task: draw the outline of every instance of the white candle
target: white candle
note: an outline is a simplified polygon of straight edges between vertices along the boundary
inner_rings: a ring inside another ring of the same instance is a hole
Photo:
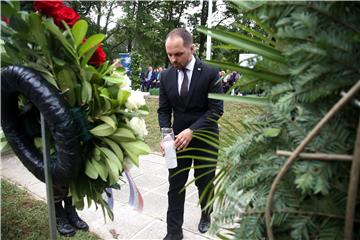
[[[165,140],[164,138],[164,144],[165,158],[166,164],[168,169],[172,169],[177,167],[177,161],[176,152],[174,144],[174,139],[173,141],[170,137],[170,140]]]

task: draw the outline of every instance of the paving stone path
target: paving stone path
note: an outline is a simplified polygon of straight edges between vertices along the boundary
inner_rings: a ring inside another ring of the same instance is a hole
[[[95,233],[103,239],[162,239],[166,233],[166,219],[168,182],[167,181],[168,173],[164,163],[164,159],[158,154],[154,153],[140,157],[140,168],[133,167],[130,172],[142,195],[144,200],[144,208],[141,214],[128,205],[129,191],[128,183],[121,183],[121,190],[114,190],[114,221],[110,221],[108,217],[105,223],[101,209],[96,210],[94,205],[89,208],[85,207],[84,211],[79,211],[79,215],[90,225],[90,231]],[[15,155],[11,154],[1,156],[1,177],[21,186],[37,198],[46,201],[46,195],[45,184],[36,179],[22,164]],[[184,224],[183,227],[184,239],[216,239],[208,234],[202,234],[198,232],[197,227],[201,212],[198,204],[198,193],[194,183],[187,188],[186,196]],[[193,173],[190,172],[189,182],[193,177]]]

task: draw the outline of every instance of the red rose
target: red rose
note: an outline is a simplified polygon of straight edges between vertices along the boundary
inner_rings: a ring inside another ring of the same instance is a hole
[[[54,23],[61,28],[64,28],[62,23],[61,20],[63,20],[71,27],[80,19],[80,15],[76,13],[73,9],[64,5],[55,9],[51,12],[49,16],[52,16],[54,20]]]
[[[36,11],[38,11],[48,16],[52,16],[50,15],[53,10],[59,7],[64,6],[63,1],[55,0],[51,0],[47,1],[36,0],[33,4],[33,9]]]
[[[97,66],[99,66],[106,61],[106,55],[104,51],[103,50],[102,45],[100,45],[96,50],[92,56],[89,61],[89,64]]]

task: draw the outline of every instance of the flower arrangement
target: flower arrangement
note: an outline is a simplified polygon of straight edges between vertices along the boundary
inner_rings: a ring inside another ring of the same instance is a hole
[[[143,117],[148,113],[148,108],[141,93],[130,89],[130,81],[123,68],[116,67],[117,63],[110,64],[102,48],[103,34],[98,34],[87,36],[88,23],[80,18],[76,12],[61,1],[54,0],[52,1],[34,1],[33,8],[35,12],[28,12],[20,11],[19,2],[11,1],[2,4],[3,11],[5,20],[1,21],[2,28],[1,45],[1,62],[2,66],[18,64],[32,68],[39,72],[43,77],[60,91],[70,107],[82,118],[87,130],[83,132],[84,138],[82,145],[85,165],[76,181],[70,183],[69,192],[75,205],[79,209],[84,208],[84,200],[86,196],[89,207],[93,201],[102,206],[103,211],[107,210],[111,219],[113,214],[102,197],[107,188],[116,186],[122,172],[131,164],[138,165],[138,155],[150,153],[150,148],[144,143],[143,138],[147,134],[146,127]],[[36,143],[40,139],[33,138]]]

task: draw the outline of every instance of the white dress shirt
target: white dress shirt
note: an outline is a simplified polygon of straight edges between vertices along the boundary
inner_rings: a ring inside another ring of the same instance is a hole
[[[185,68],[187,69],[186,72],[189,80],[188,85],[188,90],[190,85],[193,72],[194,67],[196,60],[194,56],[192,56],[192,58],[188,64],[187,64]],[[182,70],[177,70],[178,72],[178,91],[180,96],[181,87],[183,80],[184,77],[183,72]]]

